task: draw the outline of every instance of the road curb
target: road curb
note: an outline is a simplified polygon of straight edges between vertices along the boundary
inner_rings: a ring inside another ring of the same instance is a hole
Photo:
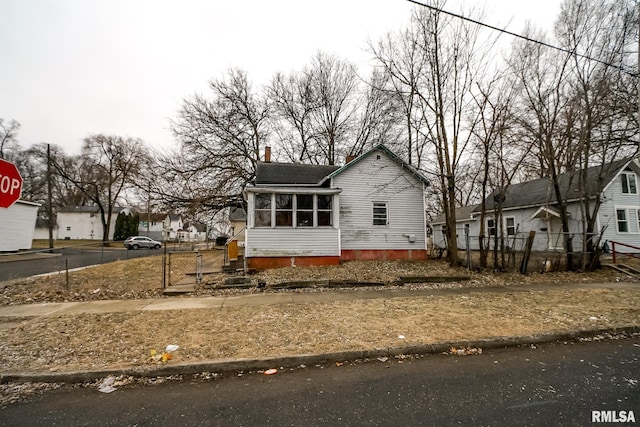
[[[640,334],[640,326],[628,326],[626,327],[593,329],[567,332],[538,334],[529,336],[499,337],[481,340],[464,340],[420,345],[379,348],[366,350],[346,351],[316,354],[307,354],[265,358],[212,360],[181,364],[166,364],[123,369],[106,370],[40,373],[12,373],[0,374],[0,383],[27,383],[32,382],[55,383],[80,383],[98,380],[109,376],[154,377],[162,377],[176,375],[192,375],[207,372],[223,374],[228,373],[255,371],[276,367],[289,368],[324,364],[403,355],[421,355],[443,353],[449,353],[451,347],[492,349],[513,347],[562,341],[573,341],[583,338],[589,338],[604,334],[621,335]]]

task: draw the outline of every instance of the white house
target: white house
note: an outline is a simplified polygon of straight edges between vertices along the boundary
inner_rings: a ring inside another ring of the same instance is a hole
[[[57,209],[57,234],[56,238],[60,240],[75,240],[79,239],[88,240],[103,240],[103,228],[100,211],[96,206],[75,206]],[[112,240],[114,235],[116,219],[122,208],[117,207],[113,209],[108,236],[108,240]]]
[[[38,208],[39,204],[22,200],[19,200],[8,208],[0,208],[0,252],[14,252],[20,250],[31,249],[34,236]]]
[[[200,223],[194,222],[192,223],[185,223],[182,229],[178,231],[178,241],[183,242],[205,242],[207,238],[207,229],[206,225]]]
[[[168,216],[167,214],[157,213],[139,213],[138,234],[140,235],[149,237],[155,240],[163,241],[165,238],[165,234],[164,230],[165,220]]]
[[[181,214],[168,214],[165,218],[163,223],[164,235],[164,240],[173,241],[177,241],[179,236],[179,231],[183,229],[183,222]]]
[[[640,247],[640,199],[639,186],[640,166],[637,159],[623,159],[608,164],[591,167],[585,171],[586,183],[586,192],[581,192],[577,173],[564,174],[559,177],[560,189],[566,200],[570,230],[576,251],[583,247],[582,237],[583,221],[581,202],[587,197],[592,201],[599,192],[602,202],[597,214],[596,232],[603,230],[602,241],[617,242]],[[560,215],[550,179],[542,178],[509,186],[502,196],[502,224],[497,224],[494,212],[495,194],[490,195],[485,201],[485,235],[490,236],[501,235],[507,239],[508,246],[522,246],[530,231],[536,231],[533,250],[563,250],[564,240]],[[469,229],[471,240],[471,249],[478,249],[478,238],[480,230],[481,205],[459,208],[456,213],[458,248],[465,249],[465,227]],[[434,244],[441,247],[446,247],[444,236],[444,217],[441,216],[432,222]],[[628,247],[620,246],[615,249],[625,252],[640,252]]]
[[[343,260],[366,259],[427,259],[424,191],[429,182],[421,173],[405,162],[383,145],[379,145],[341,167],[262,162],[258,164],[254,182],[244,188],[247,201],[247,228],[245,234],[245,255],[249,269],[259,269],[295,265],[337,264]]]

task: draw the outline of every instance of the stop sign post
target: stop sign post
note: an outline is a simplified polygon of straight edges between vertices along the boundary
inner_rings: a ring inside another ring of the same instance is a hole
[[[0,160],[0,208],[8,208],[11,206],[20,198],[21,194],[23,180],[17,168],[14,164],[1,159]]]

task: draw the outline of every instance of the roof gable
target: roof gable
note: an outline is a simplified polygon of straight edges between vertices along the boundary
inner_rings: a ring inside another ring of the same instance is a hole
[[[326,177],[325,179],[330,179],[344,172],[371,155],[377,151],[382,151],[393,161],[419,181],[426,185],[430,185],[428,179],[414,167],[403,160],[384,145],[380,144],[359,156],[355,159],[336,170]]]

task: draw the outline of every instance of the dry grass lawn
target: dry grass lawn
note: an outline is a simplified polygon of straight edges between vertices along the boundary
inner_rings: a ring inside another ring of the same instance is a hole
[[[11,323],[12,327],[0,328],[0,373],[113,369],[159,364],[150,357],[151,349],[162,350],[170,343],[181,346],[168,363],[181,363],[226,358],[249,358],[408,346],[443,342],[611,327],[640,326],[640,286],[615,289],[575,289],[522,291],[517,289],[519,284],[624,281],[629,279],[617,273],[603,271],[593,274],[561,273],[525,276],[472,273],[470,281],[446,285],[456,287],[513,286],[513,292],[473,292],[426,297],[375,299],[306,304],[290,304],[151,312],[147,311],[125,313],[64,315],[27,319],[0,318],[0,323]],[[67,290],[64,275],[19,281],[1,286],[1,305],[29,302],[65,301],[151,297],[161,297],[161,264],[156,256],[145,259],[122,261],[73,273],[71,287]],[[338,280],[351,279],[387,282],[400,275],[462,275],[465,270],[451,269],[442,262],[431,261],[426,263],[358,262],[330,268],[294,268],[268,271],[255,277],[270,284],[290,280],[333,279]],[[224,291],[212,288],[201,288],[197,295],[217,295]],[[420,284],[409,287],[442,286]]]

